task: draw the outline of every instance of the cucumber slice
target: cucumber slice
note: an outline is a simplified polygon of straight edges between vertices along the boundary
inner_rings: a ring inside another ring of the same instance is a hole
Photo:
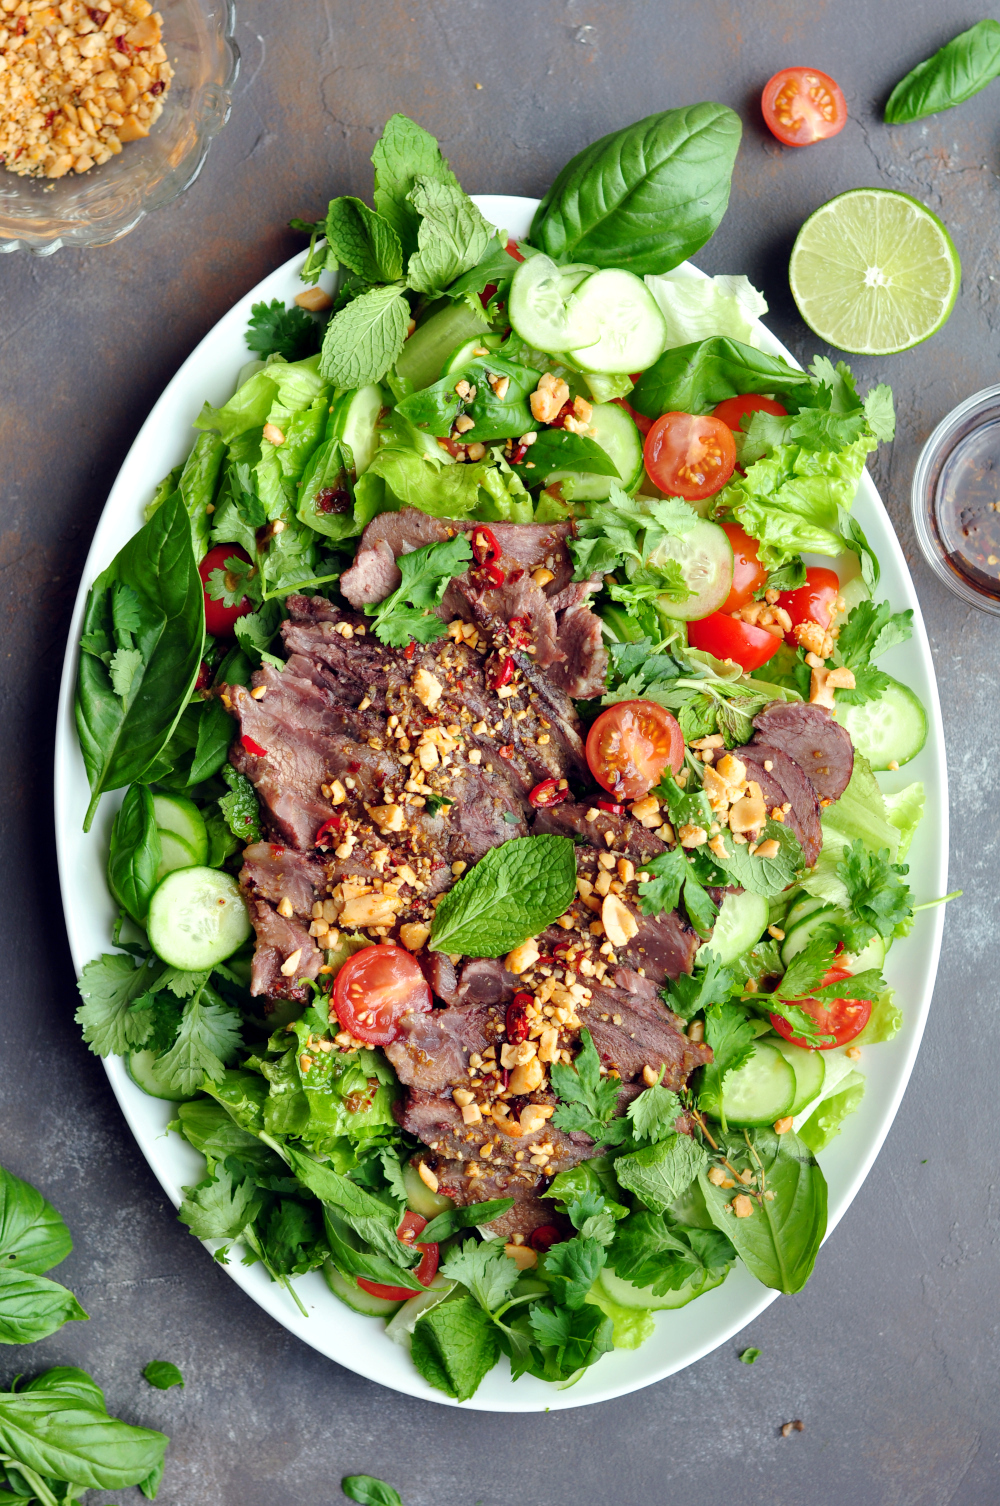
[[[441,379],[454,372],[459,372],[474,359],[482,355],[484,351],[496,351],[502,343],[500,337],[495,335],[486,335],[480,338],[473,337],[461,343],[446,361],[441,372]]]
[[[887,949],[885,943],[880,936],[876,935],[858,954],[848,954],[839,958],[838,962],[853,974],[874,968],[881,970],[884,964]]]
[[[860,602],[870,599],[870,593],[861,576],[857,575],[841,585],[839,595],[844,604],[842,611],[833,613],[830,624],[831,628],[842,625],[851,612]]]
[[[700,518],[684,535],[665,537],[649,555],[648,566],[663,568],[672,560],[678,563],[691,595],[682,602],[673,602],[663,595],[657,598],[657,606],[668,617],[688,621],[702,619],[717,611],[725,601],[732,587],[733,573],[733,552],[728,538],[722,527]]]
[[[339,1271],[332,1261],[327,1260],[322,1267],[324,1277],[330,1290],[347,1306],[354,1311],[368,1316],[390,1318],[404,1304],[400,1302],[375,1296],[362,1289],[354,1279]]]
[[[480,316],[463,300],[456,300],[432,315],[408,338],[396,363],[396,372],[400,379],[411,382],[413,390],[419,390],[438,380],[443,363],[459,343],[474,337],[490,333],[490,326],[484,315]]]
[[[783,923],[786,934],[801,921],[818,909],[826,907],[827,902],[812,895],[804,894],[791,905]]]
[[[412,1162],[408,1162],[403,1169],[403,1177],[408,1207],[429,1221],[454,1206],[454,1201],[445,1195],[432,1192],[420,1178],[416,1167]]]
[[[767,927],[769,911],[768,901],[758,895],[743,891],[736,894],[727,894],[723,899],[711,938],[700,947],[695,959],[695,964],[707,965],[707,952],[712,951],[723,964],[733,961],[756,944]]]
[[[826,1073],[824,1053],[813,1050],[807,1050],[779,1037],[768,1037],[767,1044],[778,1050],[793,1069],[796,1085],[795,1097],[787,1112],[794,1117],[822,1091]]]
[[[691,1279],[678,1289],[669,1291],[660,1296],[654,1295],[651,1288],[641,1289],[606,1267],[600,1272],[599,1283],[610,1300],[625,1308],[652,1311],[677,1309],[717,1286],[721,1285],[728,1273],[729,1267],[725,1267],[719,1275],[705,1274],[701,1280]]]
[[[834,912],[835,906],[824,903],[810,913],[802,920],[792,927],[786,927],[786,935],[781,951],[781,959],[786,969],[792,959],[802,951],[812,938],[817,929],[826,923]]]
[[[251,926],[244,900],[237,881],[225,872],[202,866],[181,869],[168,874],[154,892],[151,900],[147,927],[150,944],[158,956],[169,965],[185,971],[199,971],[213,967],[236,951],[250,935]]]
[[[604,602],[595,609],[603,624],[602,630],[605,641],[626,643],[637,642],[644,636],[641,626],[629,614],[623,606],[608,602]]]
[[[161,1079],[158,1068],[159,1057],[153,1051],[143,1050],[130,1053],[126,1059],[127,1071],[133,1082],[147,1094],[155,1098],[172,1102],[190,1102],[194,1096],[166,1086]]]
[[[157,826],[161,833],[171,833],[180,838],[193,853],[193,863],[204,864],[208,854],[208,836],[206,826],[200,812],[193,802],[185,797],[160,793],[153,796],[154,816]]]
[[[178,836],[161,830],[159,834],[161,843],[161,861],[156,874],[156,882],[160,883],[169,873],[179,869],[185,869],[197,865],[198,860],[190,846]]]
[[[590,426],[594,431],[593,438],[608,454],[618,469],[620,478],[563,470],[552,473],[546,477],[546,486],[563,481],[562,494],[567,501],[603,501],[609,496],[612,484],[619,484],[629,493],[637,487],[644,473],[642,437],[635,423],[624,409],[616,403],[594,404]]]
[[[379,384],[370,384],[356,390],[345,393],[335,402],[327,436],[340,440],[350,448],[353,460],[355,477],[360,476],[369,467],[378,447],[377,423],[385,403],[385,393]]]
[[[549,353],[561,352],[574,342],[581,347],[596,342],[600,333],[599,319],[593,309],[577,310],[575,318],[571,318],[569,300],[574,293],[597,269],[591,266],[579,264],[560,266],[540,252],[519,264],[511,282],[508,304],[508,316],[515,333],[531,347]]]
[[[849,734],[856,750],[866,758],[875,770],[885,771],[893,764],[900,766],[910,761],[922,750],[927,738],[927,718],[922,703],[908,687],[893,679],[878,698],[859,705],[837,705],[837,719]]]
[[[604,269],[587,278],[572,294],[569,305],[570,338],[562,346],[582,370],[609,374],[641,372],[653,364],[664,350],[667,339],[666,324],[657,303],[643,281],[632,273],[617,269]],[[596,324],[597,339],[593,333]]]
[[[759,1040],[754,1045],[752,1056],[743,1067],[728,1074],[723,1085],[723,1105],[727,1122],[734,1127],[754,1127],[770,1125],[788,1114],[796,1095],[795,1071],[778,1049],[767,1041]],[[716,1118],[720,1118],[719,1105],[709,1096],[699,1104]]]

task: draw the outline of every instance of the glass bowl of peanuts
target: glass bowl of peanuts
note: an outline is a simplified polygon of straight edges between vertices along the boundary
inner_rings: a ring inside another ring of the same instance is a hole
[[[230,116],[232,89],[240,67],[232,0],[0,0],[0,251],[26,250],[47,256],[62,246],[87,247],[109,244],[131,231],[147,214],[178,197],[198,177],[212,141]]]

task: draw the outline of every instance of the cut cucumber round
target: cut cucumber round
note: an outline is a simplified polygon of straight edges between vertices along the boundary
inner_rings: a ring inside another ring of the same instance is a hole
[[[695,966],[707,964],[707,952],[713,952],[723,964],[731,962],[755,945],[767,927],[769,911],[768,900],[747,890],[734,894],[727,894],[723,898],[711,937],[700,947],[695,959]]]
[[[626,1309],[651,1311],[670,1310],[682,1307],[704,1293],[722,1284],[730,1268],[726,1266],[718,1275],[706,1273],[700,1278],[691,1278],[680,1288],[668,1291],[662,1295],[655,1295],[650,1288],[642,1289],[605,1267],[600,1274],[599,1283],[611,1301]]]
[[[582,346],[596,342],[600,335],[599,319],[593,310],[576,310],[575,320],[570,317],[569,301],[575,290],[597,271],[593,266],[574,264],[560,266],[540,252],[519,264],[511,282],[508,301],[508,316],[515,333],[530,346],[550,354],[566,350],[573,341]]]
[[[385,393],[380,385],[374,383],[344,394],[335,402],[327,432],[329,437],[338,439],[351,449],[355,476],[360,476],[368,468],[378,448],[378,421],[385,404]]]
[[[805,893],[791,905],[783,923],[783,927],[787,935],[789,931],[801,921],[818,909],[826,907],[827,902],[817,897]]]
[[[242,893],[235,878],[219,870],[198,866],[177,870],[167,875],[154,892],[150,904],[147,929],[150,943],[157,955],[169,965],[185,971],[198,971],[211,968],[228,957],[241,946],[251,933],[251,925]]]
[[[160,1058],[152,1051],[144,1050],[130,1053],[126,1059],[127,1071],[133,1082],[151,1097],[173,1102],[190,1102],[195,1095],[184,1093],[174,1088],[168,1087],[162,1080],[159,1069]]]
[[[627,493],[637,487],[644,473],[642,437],[635,423],[624,409],[615,403],[593,405],[590,427],[594,430],[593,438],[609,456],[619,471],[618,478],[567,470],[556,471],[546,477],[546,485],[563,482],[562,493],[567,501],[598,501],[607,499],[613,484],[621,485]]]
[[[670,560],[679,565],[690,594],[684,601],[676,602],[663,595],[657,598],[658,605],[668,617],[687,621],[699,620],[716,612],[724,603],[732,588],[733,574],[733,549],[725,532],[719,525],[700,518],[688,531],[679,536],[669,535],[661,541],[649,555],[648,566],[664,569]]]
[[[481,337],[473,337],[465,341],[454,350],[445,362],[441,374],[441,379],[450,374],[460,371],[473,360],[482,355],[484,351],[496,351],[502,343],[501,338],[495,335],[485,335]]]
[[[429,316],[406,341],[396,363],[396,372],[401,379],[411,382],[414,390],[419,390],[438,380],[443,363],[458,344],[473,337],[490,333],[490,326],[485,316],[476,313],[464,299],[459,299]]]
[[[912,760],[923,748],[927,737],[927,717],[922,703],[908,687],[893,679],[878,698],[859,705],[837,705],[837,720],[849,734],[856,750],[867,759],[875,770],[886,771],[893,765],[898,767]]]
[[[781,952],[782,963],[787,968],[793,958],[805,948],[817,930],[827,923],[834,913],[836,907],[827,903],[823,903],[809,913],[794,926],[786,926],[786,933]]]
[[[205,822],[196,805],[187,797],[154,793],[153,801],[155,822],[161,833],[173,833],[193,852],[193,863],[204,864],[208,854],[208,837]]]
[[[408,1162],[403,1169],[403,1177],[408,1207],[414,1212],[431,1221],[441,1213],[454,1206],[454,1201],[443,1194],[432,1192],[420,1178],[416,1167],[412,1162]]]
[[[831,628],[842,625],[853,609],[863,601],[870,599],[870,592],[860,574],[841,584],[838,598],[844,602],[843,611],[832,613],[830,625]]]
[[[341,1272],[331,1261],[327,1259],[322,1268],[324,1277],[330,1290],[347,1306],[354,1311],[368,1316],[389,1318],[396,1313],[403,1304],[398,1301],[375,1296],[362,1289],[354,1279]]]
[[[179,837],[169,832],[159,831],[161,846],[161,860],[156,875],[156,882],[160,883],[169,873],[179,869],[185,869],[197,865],[199,861],[188,844]]]
[[[582,370],[611,374],[640,372],[652,365],[664,351],[667,338],[666,324],[658,305],[643,280],[626,270],[604,269],[587,278],[572,294],[568,309],[570,337],[562,346]]]
[[[881,970],[884,964],[887,947],[881,936],[876,935],[871,940],[859,953],[845,955],[837,959],[839,964],[847,968],[853,975],[869,969],[876,969]]]
[[[794,1070],[778,1049],[766,1041],[758,1040],[754,1046],[752,1055],[744,1066],[726,1076],[723,1087],[722,1104],[728,1124],[737,1127],[754,1127],[770,1125],[788,1114],[796,1095],[796,1080]],[[721,1118],[718,1103],[709,1099],[699,1104],[716,1118]]]
[[[779,1051],[792,1068],[795,1077],[796,1087],[795,1098],[786,1113],[794,1117],[821,1092],[826,1074],[825,1060],[822,1052],[802,1048],[779,1037],[768,1037],[767,1044]]]

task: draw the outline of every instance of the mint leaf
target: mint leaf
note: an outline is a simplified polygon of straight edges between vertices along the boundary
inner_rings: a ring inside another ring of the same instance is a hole
[[[345,196],[330,202],[325,227],[329,248],[340,263],[368,283],[389,283],[401,280],[403,269],[402,248],[397,234],[390,223],[357,197]]]
[[[804,866],[802,849],[794,833],[787,825],[769,819],[762,829],[758,843],[773,839],[779,843],[779,852],[773,857],[761,857],[755,852],[752,856],[747,845],[737,844],[726,829],[721,833],[727,857],[717,859],[721,867],[727,871],[731,881],[750,892],[769,898],[776,896],[784,891]]]
[[[498,1241],[481,1242],[471,1239],[463,1242],[461,1248],[451,1252],[441,1266],[441,1272],[447,1279],[460,1282],[468,1289],[485,1311],[492,1313],[502,1306],[510,1297],[519,1278],[519,1269],[505,1253],[503,1245]]]
[[[280,299],[274,299],[271,303],[261,302],[253,304],[245,340],[248,348],[262,357],[278,353],[291,363],[307,358],[315,353],[319,346],[319,330],[316,321],[304,310],[298,306],[286,307]]]
[[[662,1214],[684,1193],[696,1177],[708,1164],[708,1155],[700,1144],[687,1135],[674,1134],[658,1144],[649,1146],[615,1160],[615,1173],[621,1185],[636,1196],[651,1210]]]
[[[418,233],[418,252],[410,258],[407,269],[407,280],[411,288],[433,297],[437,296],[446,286],[478,263],[485,254],[493,236],[493,230],[476,206],[460,187],[424,176],[416,176],[408,198],[421,217]]]
[[[436,1306],[416,1322],[411,1341],[411,1355],[417,1369],[429,1383],[459,1401],[468,1400],[475,1392],[483,1378],[496,1363],[500,1355],[499,1332],[488,1314],[469,1296],[454,1296]]]
[[[429,949],[478,957],[498,957],[543,930],[567,910],[576,893],[575,845],[568,837],[545,834],[514,839],[490,850],[445,896],[435,912]]]
[[[143,959],[137,967],[134,957],[124,953],[105,954],[85,966],[77,985],[85,1003],[77,1009],[75,1017],[91,1050],[102,1056],[126,1054],[130,1046],[127,1017],[133,1004],[152,989],[163,966],[151,958]]]
[[[171,1362],[157,1361],[151,1361],[144,1369],[142,1373],[145,1379],[156,1389],[165,1391],[175,1386],[184,1387],[185,1383],[180,1369]]]
[[[452,539],[430,544],[398,557],[397,563],[402,576],[401,585],[379,603],[366,605],[365,613],[375,619],[374,630],[380,641],[391,646],[404,647],[413,637],[424,644],[445,636],[446,626],[432,610],[441,602],[451,580],[473,556],[467,534],[459,533]]]
[[[420,216],[409,197],[417,177],[458,186],[458,180],[443,157],[436,141],[428,132],[404,115],[396,114],[387,121],[371,159],[375,167],[374,200],[376,210],[393,227],[400,240],[404,256],[412,254],[417,247]]]
[[[358,388],[380,380],[397,359],[405,341],[410,315],[409,305],[402,293],[402,283],[393,283],[364,292],[334,316],[328,325],[324,336],[320,365],[321,373],[326,380],[341,388]]]
[[[703,1282],[711,1275],[715,1276],[735,1260],[735,1250],[725,1234],[717,1231],[683,1226],[670,1216],[645,1212],[632,1215],[619,1226],[609,1260],[616,1274],[644,1289],[650,1288],[655,1296],[678,1290],[688,1282]]]

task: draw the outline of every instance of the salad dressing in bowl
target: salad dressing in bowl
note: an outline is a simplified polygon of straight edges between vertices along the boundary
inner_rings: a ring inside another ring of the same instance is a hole
[[[973,395],[946,417],[929,438],[919,458],[913,479],[912,506],[917,536],[927,561],[945,585],[969,604],[1000,616],[1000,386]]]

